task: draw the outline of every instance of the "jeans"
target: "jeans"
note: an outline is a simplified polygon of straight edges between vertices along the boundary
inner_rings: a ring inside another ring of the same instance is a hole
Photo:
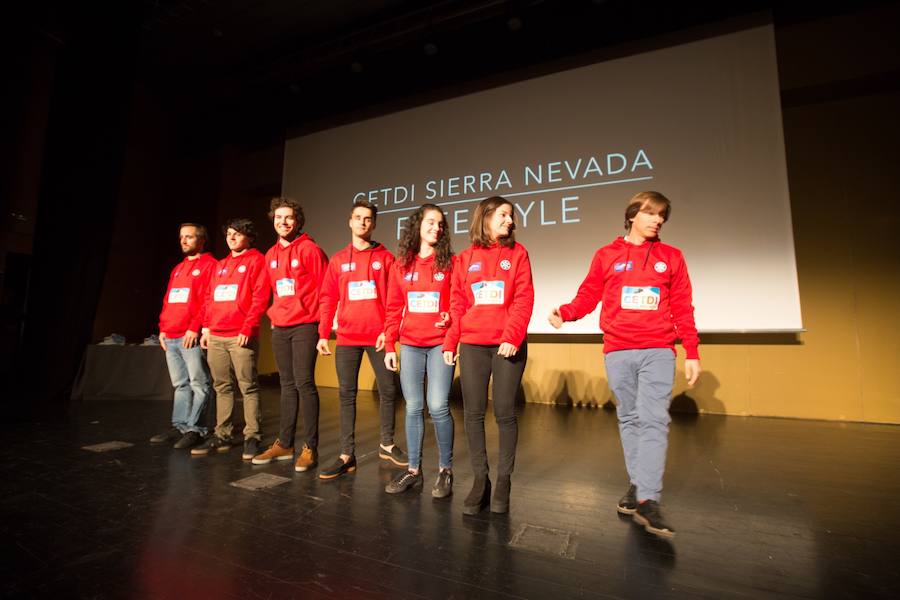
[[[174,388],[174,401],[172,415],[172,425],[183,433],[193,431],[205,436],[209,430],[200,424],[204,409],[209,399],[211,391],[209,374],[203,352],[198,344],[191,348],[182,347],[183,337],[166,339],[166,360],[171,381]]]
[[[231,439],[233,430],[234,388],[232,377],[236,378],[243,399],[245,424],[243,433],[245,439],[254,438],[261,440],[260,422],[261,418],[257,369],[258,339],[253,338],[245,348],[237,344],[237,336],[228,338],[211,335],[209,340],[207,357],[217,396],[217,422],[215,435],[223,439]]]
[[[500,345],[488,346],[460,343],[460,376],[464,404],[465,426],[470,451],[472,468],[475,475],[486,475],[489,471],[487,455],[484,424],[488,395],[488,386],[493,374],[492,400],[494,416],[499,430],[499,450],[498,471],[500,476],[510,476],[514,469],[518,431],[515,410],[515,401],[527,359],[527,343],[523,342],[517,353],[512,358],[505,358],[497,354]]]
[[[614,351],[605,355],[605,366],[610,387],[617,400],[617,411],[621,441],[630,482],[636,486],[638,500],[652,500],[659,501],[666,459],[668,430],[671,419],[669,412],[675,373],[675,353],[669,348],[656,348]]]
[[[426,397],[429,413],[434,425],[439,452],[439,465],[441,469],[452,469],[452,453],[454,437],[454,423],[449,407],[449,393],[452,382],[454,367],[444,364],[442,346],[426,347],[409,346],[400,344],[400,379],[402,390],[406,403],[406,415],[405,419],[409,461],[410,470],[420,469],[424,436],[424,423],[423,410]],[[427,395],[425,385],[427,374]]]
[[[272,346],[279,373],[281,390],[279,443],[283,448],[291,448],[294,444],[299,406],[303,419],[303,432],[302,437],[305,445],[316,450],[318,443],[319,397],[314,377],[317,355],[316,344],[318,340],[318,323],[308,323],[287,327],[274,327],[272,331]]]
[[[335,362],[339,385],[340,409],[341,453],[352,456],[355,451],[355,433],[356,401],[358,389],[358,378],[363,352],[367,354],[374,370],[379,393],[381,430],[381,444],[388,446],[394,444],[395,420],[395,403],[398,388],[395,373],[388,370],[384,364],[384,351],[376,352],[374,346],[353,346],[337,345],[335,351]]]

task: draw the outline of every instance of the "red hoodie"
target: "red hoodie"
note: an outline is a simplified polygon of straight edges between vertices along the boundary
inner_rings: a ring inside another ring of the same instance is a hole
[[[386,347],[391,352],[397,339],[404,345],[422,347],[433,347],[443,343],[447,328],[438,328],[434,324],[441,321],[440,313],[449,311],[452,273],[457,260],[454,256],[449,267],[442,271],[435,271],[435,254],[425,258],[416,257],[412,265],[406,268],[402,267],[399,261],[395,262],[391,270],[388,290],[385,324]]]
[[[217,262],[210,253],[203,253],[193,260],[186,258],[171,271],[167,289],[159,319],[159,331],[171,339],[181,338],[188,330],[200,333],[203,307],[208,294],[209,282]]]
[[[699,340],[693,314],[692,289],[685,260],[680,250],[655,240],[647,241],[640,245],[632,244],[619,237],[612,243],[597,250],[587,275],[572,302],[559,308],[564,321],[574,321],[591,312],[601,301],[600,328],[604,333],[604,353],[628,349],[659,348],[674,348],[676,338],[680,337],[688,359],[699,359],[698,348]]]
[[[337,311],[337,344],[352,346],[373,346],[384,329],[385,311],[389,273],[394,260],[393,256],[382,244],[374,243],[370,248],[361,251],[354,248],[351,243],[331,257],[320,291],[320,314],[319,339],[327,339],[332,328],[334,317]]]
[[[488,248],[472,245],[460,254],[452,279],[450,315],[452,322],[444,341],[443,350],[456,352],[458,342],[481,345],[498,345],[505,342],[520,347],[525,340],[534,302],[534,292],[531,267],[527,251],[521,244],[515,243],[513,249],[495,245]]]
[[[273,295],[273,302],[267,313],[273,325],[280,327],[287,327],[318,322],[319,318],[319,292],[327,265],[327,256],[310,236],[304,232],[285,247],[278,241],[266,254],[265,259],[268,269],[268,275]]]
[[[211,278],[203,320],[204,326],[209,328],[211,334],[221,337],[235,337],[240,334],[250,337],[258,336],[261,317],[267,306],[270,292],[267,278],[265,260],[262,254],[253,247],[237,256],[230,254],[218,262]]]

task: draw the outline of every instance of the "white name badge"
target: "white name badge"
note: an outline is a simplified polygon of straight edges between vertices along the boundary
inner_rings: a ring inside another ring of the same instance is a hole
[[[235,301],[237,296],[238,284],[221,284],[216,286],[214,293],[214,301],[218,302]]]
[[[410,291],[408,294],[408,311],[411,313],[439,313],[440,293],[436,291]]]
[[[187,303],[189,296],[190,288],[172,288],[169,293],[168,299],[168,303],[172,304],[175,303]]]
[[[657,287],[641,287],[623,286],[621,300],[621,308],[635,310],[658,310],[660,299],[660,289]]]
[[[348,282],[348,299],[351,301],[366,300],[377,299],[377,289],[374,280],[369,280],[367,281],[352,281]]]
[[[276,293],[278,297],[295,296],[295,280],[291,278],[283,278],[276,281]]]
[[[502,305],[504,302],[504,291],[505,283],[502,281],[483,281],[472,284],[471,287],[476,305]]]

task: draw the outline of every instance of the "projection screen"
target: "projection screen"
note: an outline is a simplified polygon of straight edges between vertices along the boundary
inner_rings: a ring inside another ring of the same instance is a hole
[[[595,250],[624,234],[623,213],[628,198],[642,190],[659,190],[673,201],[672,216],[661,232],[661,240],[684,250],[692,279],[698,329],[708,332],[772,332],[802,330],[788,190],[773,28],[766,25],[539,77],[291,139],[286,142],[282,192],[300,200],[306,212],[307,230],[330,256],[349,242],[348,216],[354,199],[366,198],[380,207],[375,238],[395,251],[400,228],[417,205],[432,201],[445,209],[456,252],[468,246],[468,226],[476,203],[487,196],[502,195],[515,203],[517,240],[527,247],[533,266],[536,300],[529,333],[556,333],[545,319],[552,307],[570,301],[585,275]],[[598,311],[563,328],[563,333],[597,333]]]

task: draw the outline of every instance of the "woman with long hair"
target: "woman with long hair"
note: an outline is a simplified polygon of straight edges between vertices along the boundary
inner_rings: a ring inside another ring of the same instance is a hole
[[[439,453],[439,472],[431,494],[437,498],[448,497],[452,491],[452,454],[454,434],[454,424],[449,408],[449,394],[454,368],[443,361],[442,350],[445,335],[449,324],[450,285],[455,262],[443,211],[435,204],[423,204],[410,218],[401,236],[396,262],[392,266],[388,287],[385,327],[385,366],[395,372],[398,368],[395,342],[400,341],[400,382],[406,405],[406,429],[409,462],[408,470],[398,476],[385,487],[387,493],[401,493],[412,487],[420,487],[423,482],[421,466],[424,425],[423,409],[426,401],[434,425]]]
[[[471,246],[459,255],[451,286],[450,327],[444,341],[444,360],[449,366],[455,363],[459,344],[460,375],[464,405],[465,425],[474,476],[473,488],[463,504],[463,514],[477,514],[489,504],[492,512],[505,513],[509,510],[510,480],[514,468],[517,437],[515,401],[527,359],[526,333],[534,302],[531,266],[527,251],[514,237],[515,222],[513,204],[501,196],[493,196],[482,201],[475,210],[470,229]],[[494,415],[499,431],[498,473],[492,499],[484,427],[489,383],[493,375],[492,399]]]

